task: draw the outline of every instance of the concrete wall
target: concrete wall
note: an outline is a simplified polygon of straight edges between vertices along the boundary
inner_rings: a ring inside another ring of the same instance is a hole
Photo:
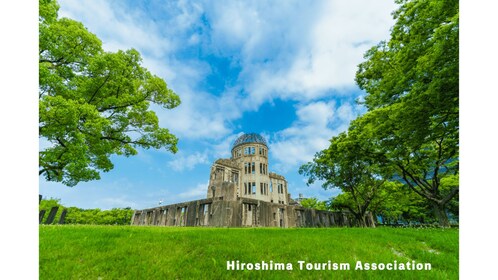
[[[282,227],[286,228],[299,227],[352,227],[358,225],[355,220],[352,214],[345,212],[335,212],[310,209],[294,205],[285,205],[246,198],[240,198],[236,200],[221,200],[214,198],[204,199],[135,211],[130,224],[136,225],[179,226],[198,226],[221,227]],[[371,214],[368,221],[370,227],[375,227]]]

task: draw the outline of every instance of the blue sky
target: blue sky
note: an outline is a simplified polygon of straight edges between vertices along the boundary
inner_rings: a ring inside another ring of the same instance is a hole
[[[63,205],[90,208],[132,207],[137,209],[155,206],[161,199],[165,204],[197,199],[205,197],[210,167],[215,159],[230,157],[230,146],[237,137],[246,131],[260,133],[268,140],[270,148],[270,170],[286,177],[293,198],[299,194],[324,200],[337,194],[338,190],[323,190],[319,184],[307,187],[304,178],[297,171],[300,165],[312,160],[314,154],[328,146],[328,140],[348,127],[349,122],[365,110],[353,102],[364,94],[355,84],[354,79],[357,65],[362,62],[365,51],[378,42],[389,38],[389,30],[393,23],[391,13],[395,8],[393,1],[354,0],[350,1],[281,1],[95,1],[60,0],[60,15],[80,21],[101,39],[105,50],[112,51],[135,48],[142,54],[144,66],[153,73],[163,78],[182,100],[182,104],[171,111],[152,106],[160,120],[160,125],[169,128],[180,140],[177,155],[160,150],[140,150],[138,155],[133,157],[112,157],[115,167],[111,172],[101,174],[102,180],[81,183],[71,188],[39,178],[40,193],[46,197],[60,198]],[[48,143],[41,138],[40,148]]]

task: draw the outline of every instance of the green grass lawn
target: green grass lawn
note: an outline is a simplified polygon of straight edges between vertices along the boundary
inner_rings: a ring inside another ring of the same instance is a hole
[[[202,228],[107,226],[41,225],[39,232],[39,267],[40,279],[235,279],[243,278],[248,279],[458,279],[458,229],[354,228],[309,228],[287,229],[265,228]],[[432,267],[431,271],[402,270],[355,270],[357,260],[366,263],[404,263],[414,261],[418,263],[430,263]],[[236,271],[227,270],[227,261],[234,260],[246,263],[276,262],[281,263],[292,263],[293,271],[250,270]],[[298,260],[314,263],[321,263],[329,261],[333,263],[350,263],[350,270],[300,270]]]

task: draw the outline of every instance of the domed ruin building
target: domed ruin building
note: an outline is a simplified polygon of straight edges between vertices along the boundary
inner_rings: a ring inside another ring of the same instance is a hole
[[[231,227],[299,227],[331,226],[354,226],[352,217],[349,213],[317,210],[304,208],[296,202],[291,199],[285,177],[269,171],[269,163],[268,159],[269,149],[267,142],[261,135],[254,133],[248,133],[241,136],[234,142],[231,148],[231,159],[217,159],[211,167],[206,199],[197,200],[136,211],[132,218],[131,225],[198,226]],[[373,219],[369,219],[370,225],[373,225]]]
[[[268,157],[268,146],[265,139],[258,134],[251,133],[240,136],[234,143],[231,150],[232,157],[229,159],[220,159],[216,160],[211,169],[209,186],[207,194],[208,198],[223,200],[236,200],[239,198],[247,198],[286,205],[289,204],[290,198],[287,189],[287,183],[284,177],[275,173],[269,172]]]

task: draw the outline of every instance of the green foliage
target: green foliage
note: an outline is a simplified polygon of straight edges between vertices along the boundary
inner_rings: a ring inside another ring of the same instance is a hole
[[[458,111],[459,43],[458,39],[459,33],[459,5],[458,0],[429,1],[425,0],[405,0],[397,2],[402,5],[393,14],[396,22],[391,31],[391,39],[387,42],[383,41],[368,51],[365,55],[366,61],[360,64],[356,79],[359,86],[369,92],[365,99],[365,104],[369,110],[376,109],[404,101],[420,101],[428,115],[440,116],[443,112],[454,116]]]
[[[133,214],[133,210],[129,209],[114,208],[110,210],[90,209],[81,209],[74,207],[69,207],[66,219],[66,224],[82,224],[105,225],[129,225]]]
[[[100,171],[106,172],[112,169],[113,165],[109,158],[112,154],[129,156],[137,153],[137,148],[165,148],[173,153],[177,151],[177,138],[166,129],[160,127],[156,114],[148,108],[153,103],[167,109],[172,109],[180,104],[180,99],[166,84],[164,80],[152,74],[141,65],[142,60],[140,54],[134,49],[113,53],[104,51],[100,40],[79,22],[65,18],[57,18],[58,4],[54,1],[40,0],[39,37],[39,136],[52,144],[40,152],[39,157],[40,173],[49,181],[57,181],[69,186],[75,186],[78,182],[100,179]]]
[[[402,5],[394,14],[396,22],[391,32],[391,39],[387,42],[382,42],[368,51],[365,56],[366,61],[360,64],[356,77],[357,84],[368,93],[364,103],[370,111],[352,123],[350,128],[360,137],[371,141],[375,152],[372,156],[378,163],[392,167],[403,182],[432,205],[441,225],[447,226],[446,206],[458,192],[458,182],[444,191],[440,183],[445,177],[458,175],[459,149],[459,44],[459,5],[457,0],[430,1],[414,0],[412,1],[397,1]]]
[[[306,198],[301,200],[300,203],[303,207],[312,209],[321,210],[328,210],[328,208],[326,204],[326,201],[319,201],[317,198],[313,197],[311,198]]]
[[[49,199],[42,199],[39,206],[39,210],[45,210],[46,212],[43,221],[44,223],[47,219],[51,208],[55,206],[60,207],[52,224],[58,224],[62,212],[65,208],[67,211],[65,219],[65,224],[82,224],[105,225],[129,225],[134,211],[129,208],[114,208],[110,210],[92,209],[82,209],[75,207],[65,207],[60,203],[60,199],[51,198]]]
[[[64,208],[64,206],[60,203],[60,199],[52,198],[48,199],[42,199],[40,202],[39,207],[39,211],[45,210],[45,213],[41,223],[45,223],[47,220],[52,207],[58,207],[58,210],[52,224],[58,224],[62,212]]]
[[[384,223],[390,224],[401,220],[402,221],[410,223],[420,223],[425,224],[433,222],[431,210],[426,200],[412,191],[404,185],[398,182],[388,182],[385,187],[378,195],[377,199],[372,204],[371,212],[382,217]]]
[[[49,210],[53,207],[57,206],[58,207],[63,207],[60,202],[60,199],[55,198],[51,198],[49,199],[42,199],[40,202],[39,206],[39,210],[44,210],[48,209]]]
[[[354,214],[360,225],[366,226],[366,216],[371,207],[372,202],[378,197],[378,193],[384,188],[390,175],[390,169],[377,164],[370,157],[370,145],[365,139],[356,137],[355,134],[342,133],[331,139],[329,148],[318,153],[315,157],[312,162],[304,165],[299,169],[299,173],[308,177],[308,184],[312,184],[317,180],[322,180],[324,189],[331,188],[340,188],[344,193],[340,198],[333,203],[333,207],[342,209],[345,208]]]
[[[374,217],[379,216],[382,218],[383,222],[388,224],[395,223],[400,220],[411,223],[429,223],[433,221],[430,213],[431,209],[428,205],[425,199],[422,198],[402,184],[395,181],[386,181],[380,188],[376,189],[366,210],[372,213]],[[346,191],[330,199],[330,209],[340,211],[342,210],[355,211],[354,207],[358,204],[350,191]],[[356,199],[364,203],[361,198]]]
[[[458,279],[459,249],[458,244],[459,232],[454,229],[373,228],[304,228],[290,229],[268,228],[198,228],[176,227],[118,226],[40,226],[39,244],[40,275],[40,279],[140,279],[358,279]],[[354,263],[359,260],[365,262],[388,263],[395,261],[399,263],[413,260],[419,263],[432,263],[432,271],[408,271],[390,270],[364,271],[354,270]],[[226,263],[232,259],[247,263],[265,262],[293,263],[293,271],[259,270],[230,271],[226,269]],[[331,261],[351,264],[351,269],[334,271],[324,270],[309,271],[305,269],[300,270],[296,262],[300,260],[317,263]]]
[[[369,111],[352,122],[347,132],[333,138],[329,148],[317,154],[313,162],[301,167],[300,172],[308,176],[311,183],[318,178],[325,181],[324,187],[338,187],[349,193],[338,199],[335,204],[345,207],[354,203],[358,206],[368,201],[374,204],[376,195],[356,196],[354,192],[366,194],[383,193],[369,191],[375,181],[384,180],[402,183],[425,200],[425,206],[430,205],[441,226],[449,226],[447,212],[458,193],[459,151],[459,49],[458,45],[459,27],[458,0],[429,1],[425,0],[399,0],[400,8],[393,13],[396,22],[391,31],[391,40],[381,42],[365,53],[366,61],[360,64],[356,76],[356,82],[367,94],[362,102]],[[411,212],[402,208],[401,202],[419,209],[413,215],[422,217],[421,204],[412,196],[406,194],[403,188],[394,191],[401,195],[396,198],[386,198],[385,203],[399,201],[398,205],[385,205],[377,209],[390,209],[389,216]]]

